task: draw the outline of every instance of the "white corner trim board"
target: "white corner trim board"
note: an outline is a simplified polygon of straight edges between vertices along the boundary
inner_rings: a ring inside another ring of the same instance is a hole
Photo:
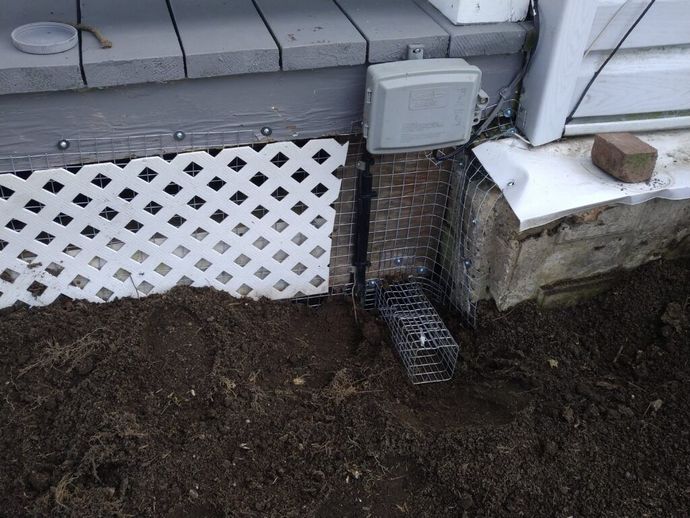
[[[596,0],[553,0],[539,3],[542,29],[537,47],[533,55],[530,69],[523,82],[523,89],[518,114],[518,125],[534,145],[541,145],[560,138],[575,95],[576,83],[595,18]]]
[[[562,136],[567,119],[594,74],[649,4],[649,0],[551,0],[540,2],[541,34],[530,69],[524,81],[518,120],[519,127],[534,145],[541,145],[558,139]],[[657,0],[627,39],[620,50],[603,70],[574,114],[574,118],[611,116],[623,120],[646,118],[645,114],[690,109],[690,10],[688,0]]]
[[[525,20],[527,15],[530,0],[430,0],[430,3],[438,9],[454,24],[490,23],[497,22],[516,22]]]
[[[658,149],[659,156],[654,175],[649,182],[635,184],[623,183],[605,173],[593,165],[590,157],[593,138],[572,138],[537,148],[531,148],[517,138],[484,143],[474,149],[475,154],[492,179],[500,188],[519,221],[521,231],[547,224],[560,218],[606,204],[638,204],[654,198],[674,199],[690,199],[690,130],[639,135],[642,139]]]

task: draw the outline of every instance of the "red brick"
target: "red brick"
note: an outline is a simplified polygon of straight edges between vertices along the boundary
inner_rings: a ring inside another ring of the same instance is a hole
[[[654,170],[658,155],[657,150],[634,135],[629,133],[596,134],[592,152],[592,159],[594,164],[609,174],[624,182],[632,183],[643,182],[650,179]]]

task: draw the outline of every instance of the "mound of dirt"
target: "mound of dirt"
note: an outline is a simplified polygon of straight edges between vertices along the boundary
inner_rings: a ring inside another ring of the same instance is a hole
[[[690,262],[652,264],[624,277],[613,291],[578,307],[546,311],[529,304],[502,315],[486,305],[481,312],[481,326],[475,333],[450,322],[463,348],[455,381],[429,386],[410,386],[390,346],[385,326],[371,315],[360,314],[356,325],[350,300],[332,299],[316,309],[293,303],[249,302],[210,289],[177,289],[165,295],[98,305],[70,301],[42,309],[6,311],[0,320],[0,507],[6,516],[376,516],[549,516],[684,516],[690,504]]]

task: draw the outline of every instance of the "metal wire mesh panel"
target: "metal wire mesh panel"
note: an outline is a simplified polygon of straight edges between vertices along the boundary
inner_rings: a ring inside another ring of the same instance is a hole
[[[414,281],[394,284],[377,283],[376,302],[381,315],[390,328],[393,344],[401,359],[412,383],[421,384],[451,380],[453,376],[459,352],[459,346],[453,338],[435,309],[426,296],[421,286]]]
[[[81,136],[63,139],[58,142],[55,153],[23,155],[0,156],[0,172],[31,171],[61,167],[71,167],[77,164],[84,165],[88,163],[117,162],[128,161],[134,158],[157,156],[166,157],[185,152],[205,150],[209,151],[266,141],[266,138],[258,131],[241,130],[237,131],[183,132],[168,133],[140,134],[117,137],[95,137]]]
[[[449,242],[453,229],[449,226],[448,211],[453,204],[453,185],[459,177],[454,174],[454,162],[435,163],[428,152],[378,156],[372,168],[376,196],[372,203],[371,225],[369,241],[369,258],[368,279],[374,280],[392,276],[405,277],[412,275],[429,279],[428,287],[436,286],[440,288],[442,278],[450,279],[446,267],[453,267],[451,262],[444,263],[442,256],[452,250],[444,248],[444,243]],[[337,290],[346,290],[351,286],[355,208],[356,162],[361,159],[364,143],[358,139],[351,142],[347,163],[340,173],[342,180],[341,194],[336,204],[336,220],[334,228],[333,253],[331,264],[332,286]],[[443,303],[443,293],[439,292],[434,298]]]
[[[376,196],[372,203],[371,223],[369,239],[369,264],[367,275],[370,285],[367,290],[366,307],[375,308],[375,281],[382,280],[388,283],[414,280],[436,304],[457,310],[468,325],[476,326],[477,301],[485,296],[489,268],[481,261],[490,231],[491,214],[501,194],[475,157],[462,155],[453,160],[438,162],[429,151],[403,154],[377,156],[371,169]],[[342,180],[341,194],[336,204],[336,221],[334,226],[331,278],[334,291],[349,291],[352,287],[352,266],[355,212],[356,163],[361,159],[365,142],[355,139],[351,144],[346,165],[339,173]]]
[[[204,151],[177,154],[169,162],[161,157],[135,158],[121,167],[112,162],[0,175],[0,308],[22,301],[34,305],[50,303],[61,295],[98,302],[125,296],[137,296],[164,291],[176,285],[213,286],[240,296],[280,299],[329,293],[328,268],[335,211],[331,204],[338,198],[341,181],[332,173],[344,164],[348,146],[329,139],[312,140],[301,146],[288,142],[269,144],[258,150],[250,147],[227,148],[212,154]]]
[[[453,224],[456,229],[455,249],[453,255],[456,266],[453,272],[454,278],[452,282],[454,286],[451,305],[457,309],[470,327],[477,327],[477,305],[480,299],[487,298],[489,288],[488,281],[490,273],[489,264],[484,260],[493,235],[493,216],[496,205],[502,197],[502,192],[494,183],[474,155],[469,155],[458,165],[458,192],[453,213]]]

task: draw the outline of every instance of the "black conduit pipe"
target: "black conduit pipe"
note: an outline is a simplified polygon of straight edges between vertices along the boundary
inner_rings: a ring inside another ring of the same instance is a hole
[[[365,149],[360,160],[357,164],[358,171],[355,196],[355,223],[353,264],[354,268],[354,292],[363,306],[366,292],[366,272],[369,265],[368,252],[371,212],[371,200],[377,195],[373,188],[373,177],[371,173],[371,167],[374,163],[374,157]]]

